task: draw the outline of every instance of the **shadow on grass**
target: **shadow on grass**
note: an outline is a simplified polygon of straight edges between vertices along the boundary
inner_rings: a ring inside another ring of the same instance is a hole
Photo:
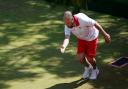
[[[11,87],[6,82],[13,80],[26,80],[30,81],[40,77],[40,73],[42,75],[44,74],[41,72],[34,72],[28,70],[35,68],[41,68],[46,70],[50,74],[54,74],[58,77],[65,78],[78,76],[82,74],[82,67],[79,63],[75,61],[75,56],[76,38],[71,38],[72,44],[73,42],[73,47],[69,47],[65,54],[61,54],[58,49],[64,37],[63,34],[63,24],[62,20],[64,8],[58,7],[52,7],[47,3],[42,0],[27,0],[29,1],[23,0],[18,1],[16,0],[11,1],[9,0],[0,0],[0,1],[4,3],[0,3],[1,9],[0,7],[1,20],[0,25],[1,23],[0,30],[0,42],[1,40],[0,47],[1,50],[0,55],[0,88],[5,89]],[[103,24],[111,36],[112,38],[112,43],[108,46],[101,42],[98,52],[97,57],[99,65],[102,71],[99,79],[95,82],[89,82],[93,87],[97,89],[101,88],[108,89],[112,89],[119,84],[122,86],[116,87],[116,89],[127,89],[127,73],[127,68],[121,69],[116,69],[108,67],[104,61],[108,58],[115,58],[127,54],[128,44],[127,33],[128,29],[127,20],[114,18],[115,17],[108,16],[106,20],[103,15],[92,12],[87,12],[92,18],[94,17],[102,24]],[[58,84],[48,88],[53,89],[59,88],[66,89],[70,89],[74,88],[74,85],[79,81],[75,81],[68,83]],[[99,21],[103,19],[104,21]],[[81,84],[77,86],[78,88]],[[108,83],[110,80],[110,84]]]
[[[95,81],[88,82],[93,85],[95,89],[115,89],[127,89],[128,77],[128,69],[127,71],[128,66],[124,67],[119,69],[110,67],[108,64],[112,60],[114,60],[122,56],[128,56],[128,50],[127,52],[128,46],[128,28],[128,20],[124,18],[119,18],[107,15],[109,16],[105,16],[101,14],[97,16],[95,16],[95,13],[87,13],[91,15],[91,17],[95,17],[95,19],[99,20],[99,23],[103,25],[103,26],[110,35],[111,37],[111,44],[107,45],[106,44],[101,42],[97,50],[97,57],[96,57],[98,65],[99,66],[101,71],[100,72],[99,78]],[[104,17],[108,17],[108,19],[104,19]],[[101,37],[100,41],[102,39]]]
[[[99,88],[103,89],[101,88],[106,89],[114,89],[112,88],[121,89],[127,89],[128,77],[128,72],[127,67],[126,67],[119,69],[108,66],[103,64],[103,66],[101,66],[102,70],[101,68],[100,74],[97,80],[95,81],[89,81],[90,84],[93,85],[94,88],[97,89],[101,89]]]
[[[88,80],[80,79],[69,83],[65,83],[57,84],[49,88],[45,88],[48,89],[73,89],[78,87],[88,82]]]
[[[36,79],[34,78],[40,77],[38,72],[29,71],[29,69],[33,68],[34,67],[39,67],[31,62],[35,62],[34,58],[36,58],[39,56],[40,56],[40,60],[37,60],[41,62],[48,60],[41,60],[46,58],[48,58],[43,56],[42,53],[38,55],[37,53],[43,49],[38,49],[38,45],[40,47],[35,41],[35,43],[25,44],[28,43],[29,43],[29,36],[31,41],[31,36],[39,35],[36,33],[36,30],[41,29],[42,31],[43,26],[43,24],[40,25],[40,23],[46,22],[47,25],[47,23],[49,24],[48,20],[57,20],[60,18],[61,14],[60,12],[56,13],[56,7],[55,9],[51,8],[49,4],[46,3],[42,0],[19,0],[21,1],[13,0],[12,1],[6,0],[0,0],[0,20],[1,18],[0,25],[0,48],[1,52],[0,53],[0,89],[5,89],[10,87],[10,85],[6,82],[16,80],[26,80],[30,81]],[[47,45],[42,43],[40,45],[45,47]],[[39,34],[40,35],[44,35],[45,30],[43,30],[44,31],[40,32],[44,34]],[[36,41],[37,41],[41,40],[37,38],[37,39],[35,37]],[[25,41],[27,42],[23,43],[21,42]],[[49,23],[53,23],[52,21]],[[38,29],[36,29],[36,25],[37,27]],[[55,51],[57,50],[53,50],[51,51]],[[45,51],[48,53],[50,52]],[[35,28],[30,28],[33,27]],[[35,30],[30,30],[33,29]]]

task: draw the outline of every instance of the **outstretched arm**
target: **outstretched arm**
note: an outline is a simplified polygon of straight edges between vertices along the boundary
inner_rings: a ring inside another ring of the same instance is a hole
[[[95,27],[101,32],[104,37],[106,43],[110,43],[110,35],[107,33],[106,32],[98,22],[96,22]]]
[[[69,42],[69,40],[70,36],[68,35],[66,35],[62,45],[61,45],[60,49],[61,53],[64,53],[67,46],[68,46]]]

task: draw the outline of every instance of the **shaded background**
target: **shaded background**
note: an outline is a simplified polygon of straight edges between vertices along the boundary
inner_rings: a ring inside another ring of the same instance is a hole
[[[111,14],[115,16],[124,17],[128,18],[128,8],[127,10],[128,6],[128,1],[126,0],[45,0],[51,3],[53,3],[71,6],[72,5],[74,7],[73,12],[76,13],[80,12],[80,9],[91,10],[100,12],[105,13]]]

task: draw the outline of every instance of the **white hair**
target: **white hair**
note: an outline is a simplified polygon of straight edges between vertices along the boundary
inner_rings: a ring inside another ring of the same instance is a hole
[[[72,20],[73,16],[71,11],[65,11],[64,14],[64,19],[68,19]]]

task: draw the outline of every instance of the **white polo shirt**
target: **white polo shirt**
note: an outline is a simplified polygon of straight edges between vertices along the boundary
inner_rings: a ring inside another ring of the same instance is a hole
[[[69,35],[70,37],[71,33],[71,32],[78,38],[83,40],[90,41],[91,41],[97,38],[99,34],[99,29],[98,31],[94,25],[96,22],[96,21],[90,18],[86,15],[82,13],[79,13],[73,16],[76,18],[77,18],[78,26],[72,28],[68,28],[65,24],[65,28],[64,32],[65,30],[65,35]]]

